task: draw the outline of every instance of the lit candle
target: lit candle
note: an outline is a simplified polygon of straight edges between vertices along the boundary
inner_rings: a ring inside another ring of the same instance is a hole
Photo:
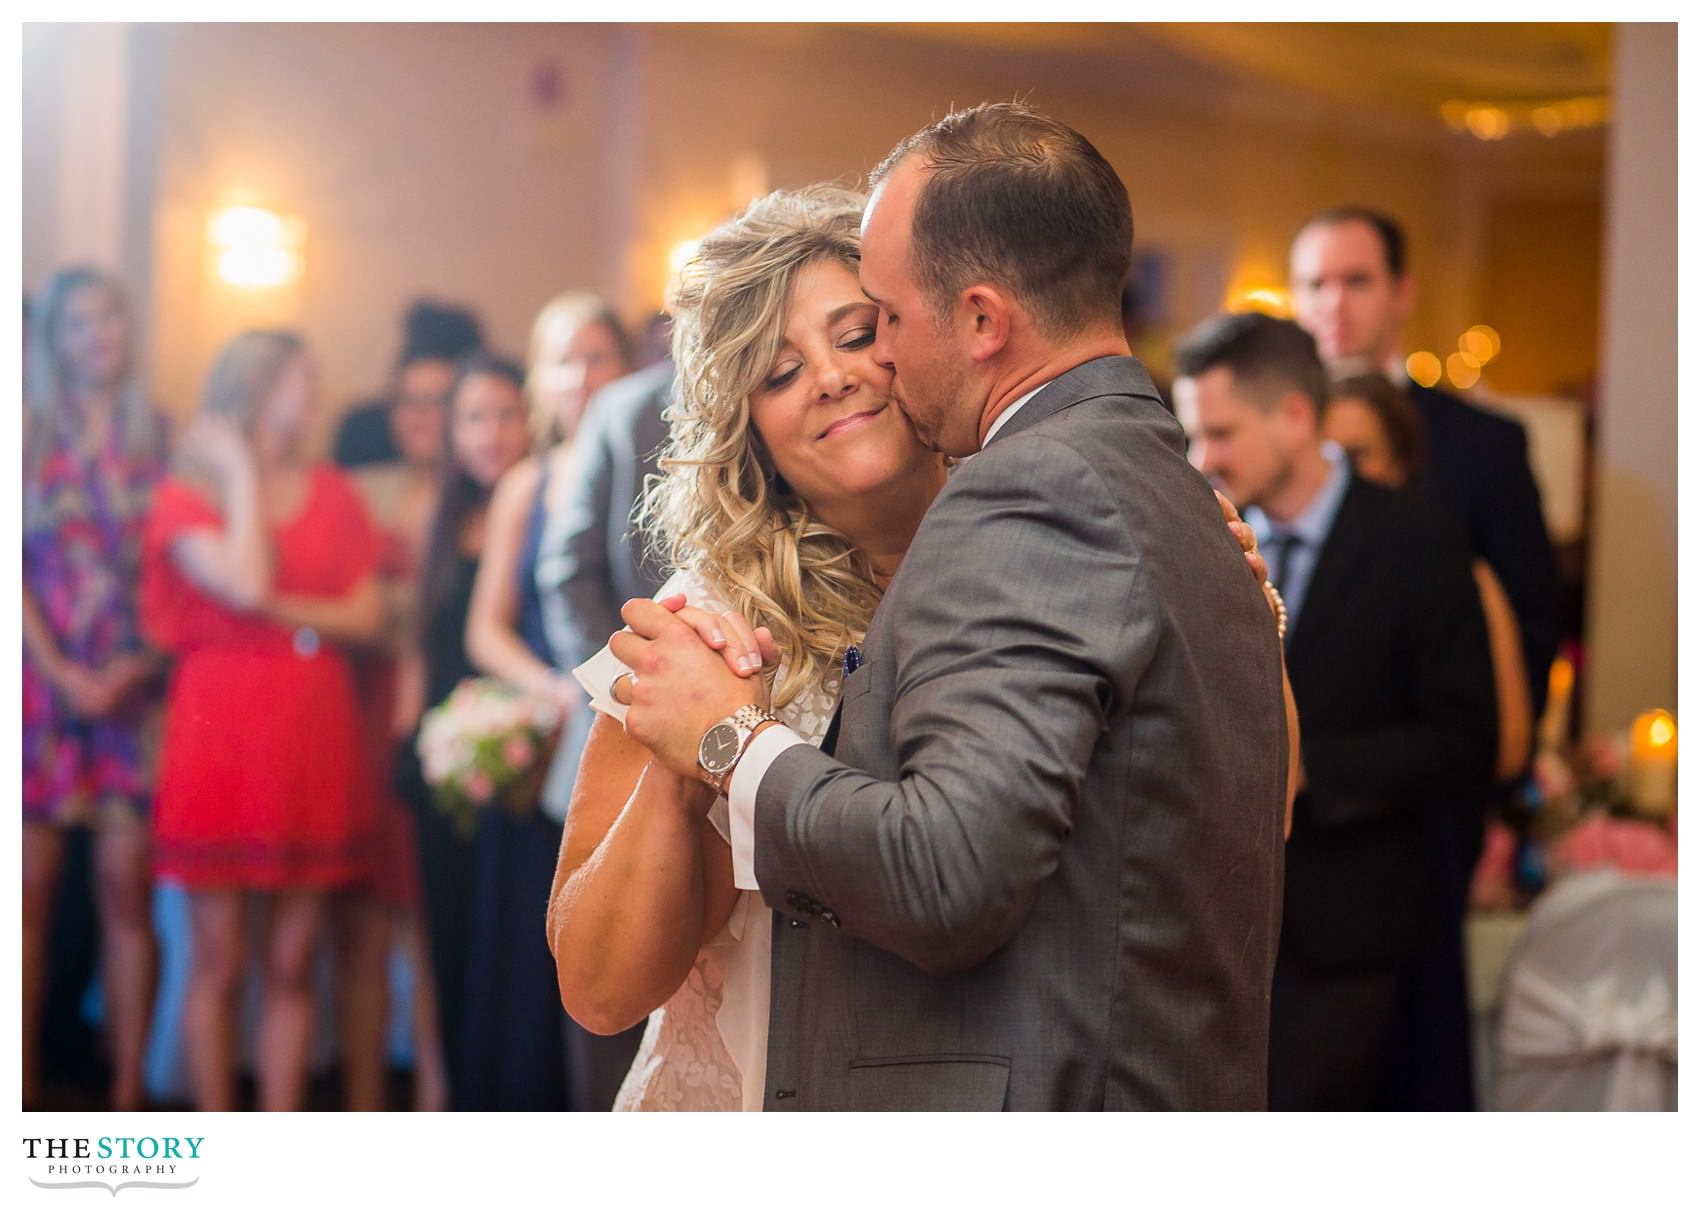
[[[1637,716],[1631,731],[1631,801],[1638,811],[1651,815],[1662,815],[1674,809],[1676,788],[1677,732],[1675,720],[1670,713],[1661,709]]]
[[[1555,658],[1549,671],[1549,687],[1547,707],[1540,727],[1540,739],[1544,748],[1551,750],[1562,750],[1568,740],[1571,704],[1575,678],[1574,666],[1562,655]]]

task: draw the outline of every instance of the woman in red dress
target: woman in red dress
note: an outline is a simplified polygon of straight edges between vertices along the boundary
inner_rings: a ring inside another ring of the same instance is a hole
[[[385,616],[376,574],[381,544],[351,483],[331,466],[308,462],[304,448],[318,400],[315,373],[298,336],[252,330],[233,339],[215,364],[176,474],[160,484],[144,540],[141,604],[143,626],[155,643],[177,658],[168,695],[156,808],[156,872],[189,890],[194,959],[185,1008],[186,1047],[198,1106],[226,1110],[234,1103],[234,1048],[248,915],[265,912],[263,1001],[258,1029],[259,1106],[266,1111],[301,1107],[313,1011],[312,964],[330,892],[367,876],[376,832],[376,798],[350,666],[340,645],[375,643]]]

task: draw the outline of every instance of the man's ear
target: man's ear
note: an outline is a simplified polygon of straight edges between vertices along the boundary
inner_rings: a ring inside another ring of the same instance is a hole
[[[1019,306],[1006,290],[994,284],[978,283],[965,288],[958,296],[956,312],[957,326],[970,357],[981,364],[1001,353],[1009,341]]]
[[[1305,392],[1294,389],[1284,393],[1274,407],[1291,433],[1307,438],[1320,430],[1320,413],[1316,404]]]

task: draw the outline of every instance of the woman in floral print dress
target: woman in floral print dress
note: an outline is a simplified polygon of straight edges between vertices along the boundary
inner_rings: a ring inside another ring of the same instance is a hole
[[[141,1101],[141,1069],[155,965],[150,919],[149,814],[160,658],[146,648],[137,628],[136,593],[141,531],[155,485],[165,471],[166,425],[144,400],[133,372],[133,327],[122,287],[99,270],[74,266],[56,273],[40,292],[28,349],[23,490],[23,965],[24,1105],[38,1103],[38,1046],[49,924],[64,861],[64,829],[82,826],[97,828],[95,888],[102,933],[103,972],[112,1059],[111,1105],[134,1109]]]

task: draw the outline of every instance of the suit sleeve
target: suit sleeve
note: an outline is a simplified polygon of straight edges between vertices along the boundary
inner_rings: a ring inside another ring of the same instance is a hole
[[[1529,466],[1526,435],[1521,425],[1508,421],[1484,476],[1475,529],[1479,553],[1499,576],[1518,622],[1535,717],[1538,721],[1548,695],[1548,672],[1559,646],[1558,581],[1555,557],[1542,512],[1539,491]]]
[[[1113,499],[1081,456],[1049,439],[1028,439],[992,468],[984,454],[960,469],[927,516],[884,609],[901,611],[891,654],[869,653],[868,663],[893,662],[894,701],[889,725],[900,772],[896,781],[879,780],[808,747],[794,747],[779,755],[762,780],[756,803],[756,876],[769,902],[779,904],[795,889],[830,909],[842,929],[933,973],[957,972],[979,963],[1015,936],[1043,883],[1055,870],[1071,827],[1090,759],[1113,706],[1147,667],[1156,644],[1157,620],[1136,575],[1137,559]]]
[[[622,625],[612,583],[606,539],[613,469],[606,410],[592,410],[587,420],[588,433],[582,435],[582,457],[576,467],[576,479],[560,507],[548,514],[540,541],[536,575],[548,643],[559,667],[572,668],[600,649]]]
[[[1405,573],[1401,627],[1406,638],[1410,697],[1404,718],[1395,723],[1337,730],[1302,740],[1309,822],[1322,829],[1346,827],[1423,803],[1484,789],[1490,779],[1497,746],[1497,712],[1485,621],[1464,540],[1436,522],[1415,532],[1400,565]]]

